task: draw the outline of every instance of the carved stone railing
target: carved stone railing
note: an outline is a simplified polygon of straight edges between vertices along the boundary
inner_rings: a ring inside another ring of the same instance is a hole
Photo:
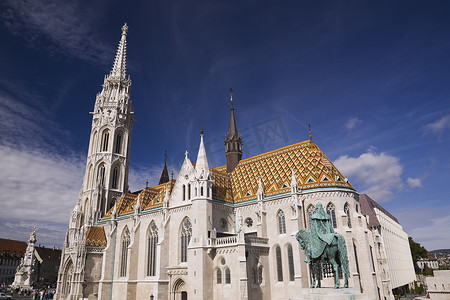
[[[254,246],[263,246],[268,245],[268,238],[264,238],[255,236],[249,236],[245,237],[245,242],[247,245]]]
[[[219,247],[235,245],[237,244],[237,236],[228,236],[230,237],[213,238],[209,238],[208,241],[208,246],[213,247]]]
[[[219,247],[234,246],[238,244],[238,236],[236,235],[237,236],[232,236],[217,238],[209,238],[208,241],[208,246],[211,247]],[[248,246],[268,246],[268,238],[265,238],[253,236],[249,236],[245,237],[245,244]]]

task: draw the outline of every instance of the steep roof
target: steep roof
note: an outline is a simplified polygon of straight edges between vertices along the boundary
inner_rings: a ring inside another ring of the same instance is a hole
[[[314,142],[307,140],[262,154],[242,160],[238,164],[234,171],[229,174],[234,203],[256,199],[259,179],[262,181],[266,197],[284,193],[290,191],[290,186],[293,171],[298,184],[299,189],[308,189],[328,187],[340,187],[355,190],[352,186],[329,160]],[[213,169],[222,173],[226,173],[226,165]]]
[[[42,261],[52,262],[56,263],[60,261],[62,251],[59,249],[50,248],[42,247],[35,247],[35,253],[37,253],[36,257],[37,257],[40,262],[42,263]]]
[[[105,248],[107,245],[106,236],[103,227],[94,226],[89,228],[88,229],[86,233],[86,246],[94,247],[98,247]]]
[[[375,210],[374,209],[376,208],[383,212],[386,215],[396,222],[399,223],[397,219],[391,214],[386,210],[367,195],[365,194],[361,194],[359,198],[360,205],[361,207],[361,211],[363,215],[368,215],[369,217],[369,226],[371,227],[375,227],[380,226],[380,224],[376,216]]]
[[[292,171],[300,190],[331,187],[337,187],[355,190],[352,186],[328,159],[315,143],[307,140],[249,158],[240,161],[234,171],[230,173],[226,173],[226,165],[209,170],[213,181],[213,199],[231,203],[239,203],[256,199],[259,179],[261,179],[266,197],[290,192],[292,176]],[[148,187],[136,194],[127,193],[116,204],[116,212],[118,217],[134,213],[134,208],[139,197],[142,211],[163,206],[166,189],[171,195],[175,180],[152,187]],[[114,208],[113,206],[102,219],[109,219]]]
[[[141,202],[140,204],[142,211],[146,210],[161,207],[163,206],[163,201],[167,190],[169,191],[169,195],[171,194],[173,186],[175,183],[175,179],[170,181],[153,187],[147,187],[143,190],[136,194],[129,193],[123,196],[117,201],[116,206],[116,210],[117,216],[121,216],[133,213],[138,198],[138,196]],[[105,215],[102,219],[109,219],[114,208],[113,206]]]
[[[0,237],[0,257],[3,258],[16,258],[23,257],[26,251],[27,246],[26,242],[7,239],[1,239]]]

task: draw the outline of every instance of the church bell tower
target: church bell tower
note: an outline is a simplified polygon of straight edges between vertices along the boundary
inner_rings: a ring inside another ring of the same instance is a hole
[[[107,212],[114,204],[128,189],[128,178],[130,147],[134,113],[134,109],[130,100],[131,84],[130,78],[126,73],[127,43],[126,39],[129,27],[125,24],[122,28],[122,34],[113,66],[109,74],[105,76],[101,92],[97,94],[94,109],[91,113],[93,117],[85,175],[79,201],[77,205],[82,215],[82,224],[93,224]]]
[[[242,139],[237,129],[234,112],[233,101],[233,91],[230,87],[230,102],[231,100],[230,117],[229,130],[226,136],[225,142],[226,150],[225,154],[227,163],[227,172],[230,173],[234,170],[237,165],[242,158]]]

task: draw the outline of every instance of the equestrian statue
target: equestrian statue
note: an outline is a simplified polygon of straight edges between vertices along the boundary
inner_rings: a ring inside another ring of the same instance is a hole
[[[318,203],[316,210],[311,217],[311,230],[303,228],[295,235],[300,245],[301,249],[305,251],[306,258],[305,262],[309,264],[312,276],[312,281],[311,288],[321,287],[322,271],[322,263],[329,262],[333,267],[335,278],[335,284],[334,288],[339,288],[340,284],[339,275],[342,269],[345,281],[344,288],[348,288],[349,269],[346,245],[344,237],[340,234],[334,232],[333,226],[331,225],[330,216],[324,210],[322,204]]]

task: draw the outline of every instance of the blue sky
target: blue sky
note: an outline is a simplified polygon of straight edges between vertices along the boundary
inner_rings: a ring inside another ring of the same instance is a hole
[[[237,122],[244,141],[244,158],[308,139],[308,123],[312,125],[313,139],[361,193],[366,193],[397,217],[407,233],[430,250],[450,247],[450,192],[447,188],[450,177],[450,42],[450,3],[443,1],[244,1],[124,1],[108,0],[81,1],[7,0],[0,3],[0,166],[2,170],[0,185],[0,235],[4,238],[26,240],[32,227],[36,225],[38,242],[50,246],[62,244],[71,209],[75,206],[84,172],[94,101],[104,77],[111,70],[123,23],[128,23],[128,71],[132,80],[132,99],[136,111],[131,153],[130,188],[134,190],[144,187],[146,182],[157,184],[167,148],[169,168],[177,173],[186,149],[195,160],[201,126],[205,129],[205,141],[210,166],[215,167],[225,164],[223,140],[228,128],[229,108],[229,87],[233,88]]]

